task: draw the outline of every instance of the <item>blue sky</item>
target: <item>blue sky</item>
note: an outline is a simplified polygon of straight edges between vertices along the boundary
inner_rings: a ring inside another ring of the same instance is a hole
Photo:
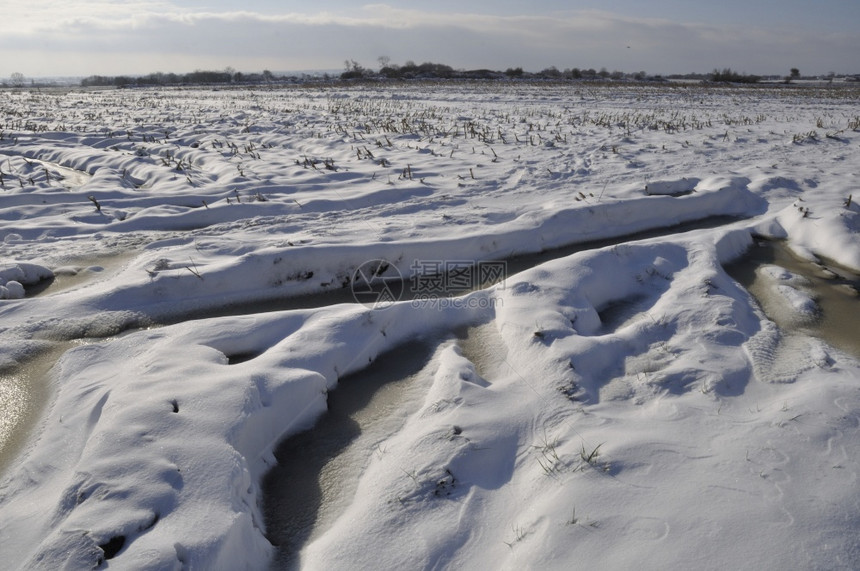
[[[368,3],[337,0],[296,1],[250,0],[239,2],[220,0],[30,0],[23,2],[1,0],[0,79],[19,71],[28,77],[134,74],[232,68],[242,71],[341,69],[345,59],[353,59],[365,66],[376,69],[378,56],[388,56],[393,63],[434,61],[458,68],[523,68],[534,72],[553,65],[560,69],[576,67],[652,73],[706,72],[725,67],[754,74],[786,74],[794,66],[805,74],[860,73],[860,0],[673,0],[487,1],[427,0]]]

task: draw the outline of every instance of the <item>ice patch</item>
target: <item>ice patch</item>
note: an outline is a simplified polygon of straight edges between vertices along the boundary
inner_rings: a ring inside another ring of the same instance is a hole
[[[792,285],[808,285],[809,281],[801,276],[779,266],[773,265],[764,265],[759,270],[762,275],[770,279]]]

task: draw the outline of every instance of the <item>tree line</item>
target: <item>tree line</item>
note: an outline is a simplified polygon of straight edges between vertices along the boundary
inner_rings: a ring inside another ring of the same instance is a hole
[[[608,80],[661,81],[668,79],[681,79],[723,83],[759,83],[764,77],[735,72],[731,68],[715,69],[710,73],[675,74],[666,76],[650,75],[643,71],[628,73],[589,68],[583,69],[575,67],[560,70],[553,65],[537,72],[526,72],[520,67],[501,70],[484,69],[458,70],[446,64],[428,62],[417,64],[411,60],[401,65],[391,63],[390,58],[384,56],[377,59],[380,65],[378,70],[369,69],[352,59],[345,60],[344,71],[339,74],[330,74],[277,76],[268,70],[257,73],[241,73],[229,67],[222,70],[198,70],[184,74],[156,72],[141,76],[122,75],[116,76],[92,75],[81,80],[80,85],[84,87],[118,87],[220,84],[264,84],[307,81],[358,80],[466,79],[481,80],[508,79],[563,80]],[[16,72],[1,86],[24,87],[25,81],[23,74]],[[783,77],[786,83],[801,78],[798,68],[792,68],[789,75]],[[767,79],[779,79],[778,75]]]
[[[632,73],[625,73],[618,71],[608,71],[605,67],[598,70],[592,69],[569,68],[562,71],[553,66],[544,69],[538,72],[525,72],[522,67],[513,67],[502,70],[495,70],[483,68],[475,69],[457,70],[446,64],[428,62],[417,64],[411,60],[401,65],[393,64],[384,56],[378,59],[380,66],[378,71],[366,68],[354,60],[345,60],[345,71],[340,74],[340,79],[346,80],[383,78],[404,80],[413,79],[494,79],[517,78],[552,79],[634,79],[638,80],[651,79],[660,79],[659,76],[650,77],[643,71]]]
[[[81,87],[101,87],[110,86],[121,87],[196,84],[267,83],[277,81],[275,76],[269,69],[259,73],[244,73],[235,71],[231,67],[221,71],[199,70],[183,74],[157,72],[142,76],[112,76],[92,75],[81,80]]]
[[[353,60],[348,60],[345,71],[339,74],[325,74],[313,76],[277,76],[266,69],[261,73],[244,73],[231,70],[217,71],[198,71],[182,74],[157,72],[141,76],[122,75],[118,76],[92,75],[80,80],[81,87],[117,87],[158,86],[206,84],[261,84],[312,79],[323,80],[386,80],[441,79],[589,79],[629,79],[640,80],[661,78],[647,76],[644,71],[631,74],[614,71],[572,68],[561,71],[554,67],[547,68],[539,72],[526,72],[520,67],[497,70],[486,69],[456,70],[449,65],[429,62],[418,64],[408,62],[402,65],[384,65],[377,71],[365,68]]]

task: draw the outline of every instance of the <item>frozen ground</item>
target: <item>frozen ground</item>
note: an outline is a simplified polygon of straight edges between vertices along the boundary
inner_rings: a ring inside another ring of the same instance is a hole
[[[343,513],[301,550],[302,568],[507,568],[856,568],[859,564],[860,362],[816,338],[780,329],[723,269],[758,237],[785,238],[799,257],[860,271],[860,184],[860,92],[851,89],[465,84],[262,90],[174,89],[48,94],[24,90],[0,93],[0,390],[3,416],[0,467],[0,553],[9,568],[265,568],[273,555],[260,510],[260,483],[278,439],[312,425],[339,379],[413,338],[443,338],[422,370],[432,377],[418,407],[353,466],[356,494]],[[414,303],[411,294],[383,309],[354,304],[261,313],[225,308],[313,293],[342,294],[364,261],[388,260],[386,275],[423,278],[422,270],[463,261],[490,262],[568,244],[662,228],[662,235],[558,258],[446,303]],[[800,277],[773,265],[763,270],[799,324],[816,319],[816,301]],[[670,228],[680,222],[718,216],[737,218],[717,227],[681,233]],[[47,377],[36,373],[47,355],[59,359]]]

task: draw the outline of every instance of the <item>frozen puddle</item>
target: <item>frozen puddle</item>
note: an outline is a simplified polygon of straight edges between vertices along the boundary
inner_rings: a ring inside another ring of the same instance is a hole
[[[464,357],[474,364],[476,372],[485,381],[490,382],[494,379],[507,374],[516,373],[507,360],[507,348],[497,328],[495,321],[490,322],[477,326],[468,328],[463,336],[459,339],[458,344]]]
[[[99,278],[104,278],[117,272],[136,256],[137,252],[125,251],[96,256],[81,258],[73,258],[59,266],[53,268],[54,277],[26,287],[26,297],[33,297],[41,295],[50,295],[77,287]]]
[[[92,179],[92,175],[86,172],[74,169],[50,162],[35,159],[30,162],[35,162],[41,165],[48,173],[49,178],[58,179],[62,185],[69,190],[77,189],[86,184]]]
[[[279,464],[269,471],[263,480],[264,510],[268,538],[277,548],[272,568],[283,569],[298,568],[300,549],[328,528],[351,502],[361,474],[372,455],[384,453],[384,440],[400,428],[409,415],[420,407],[424,393],[432,381],[432,353],[437,345],[415,340],[380,356],[372,365],[357,373],[339,380],[337,389],[328,394],[328,411],[319,418],[313,428],[283,441],[274,452]]]
[[[86,337],[50,342],[45,348],[34,351],[32,355],[21,359],[18,365],[0,369],[0,477],[11,464],[26,443],[35,433],[34,429],[45,406],[51,402],[51,370],[67,351],[88,344],[110,341],[113,337]],[[120,336],[135,331],[131,329],[116,333]]]
[[[820,265],[800,260],[794,256],[783,242],[761,241],[755,244],[743,259],[727,267],[728,273],[749,291],[756,298],[766,315],[783,331],[790,334],[782,341],[793,347],[801,342],[797,339],[792,339],[790,333],[797,332],[821,338],[833,346],[860,357],[860,336],[857,331],[860,320],[860,298],[858,292],[860,277],[840,268],[827,264]]]
[[[76,341],[59,343],[30,357],[11,370],[0,370],[0,475],[4,472],[26,441],[43,407],[48,401],[49,390],[48,376],[50,370],[64,352],[81,343]]]
[[[10,155],[3,153],[0,158],[11,173],[11,177],[13,181],[17,179],[20,183],[12,183],[14,186],[32,184],[43,181],[49,184],[58,183],[67,190],[75,190],[86,184],[92,179],[92,175],[86,172],[63,166],[57,163],[15,154]]]

